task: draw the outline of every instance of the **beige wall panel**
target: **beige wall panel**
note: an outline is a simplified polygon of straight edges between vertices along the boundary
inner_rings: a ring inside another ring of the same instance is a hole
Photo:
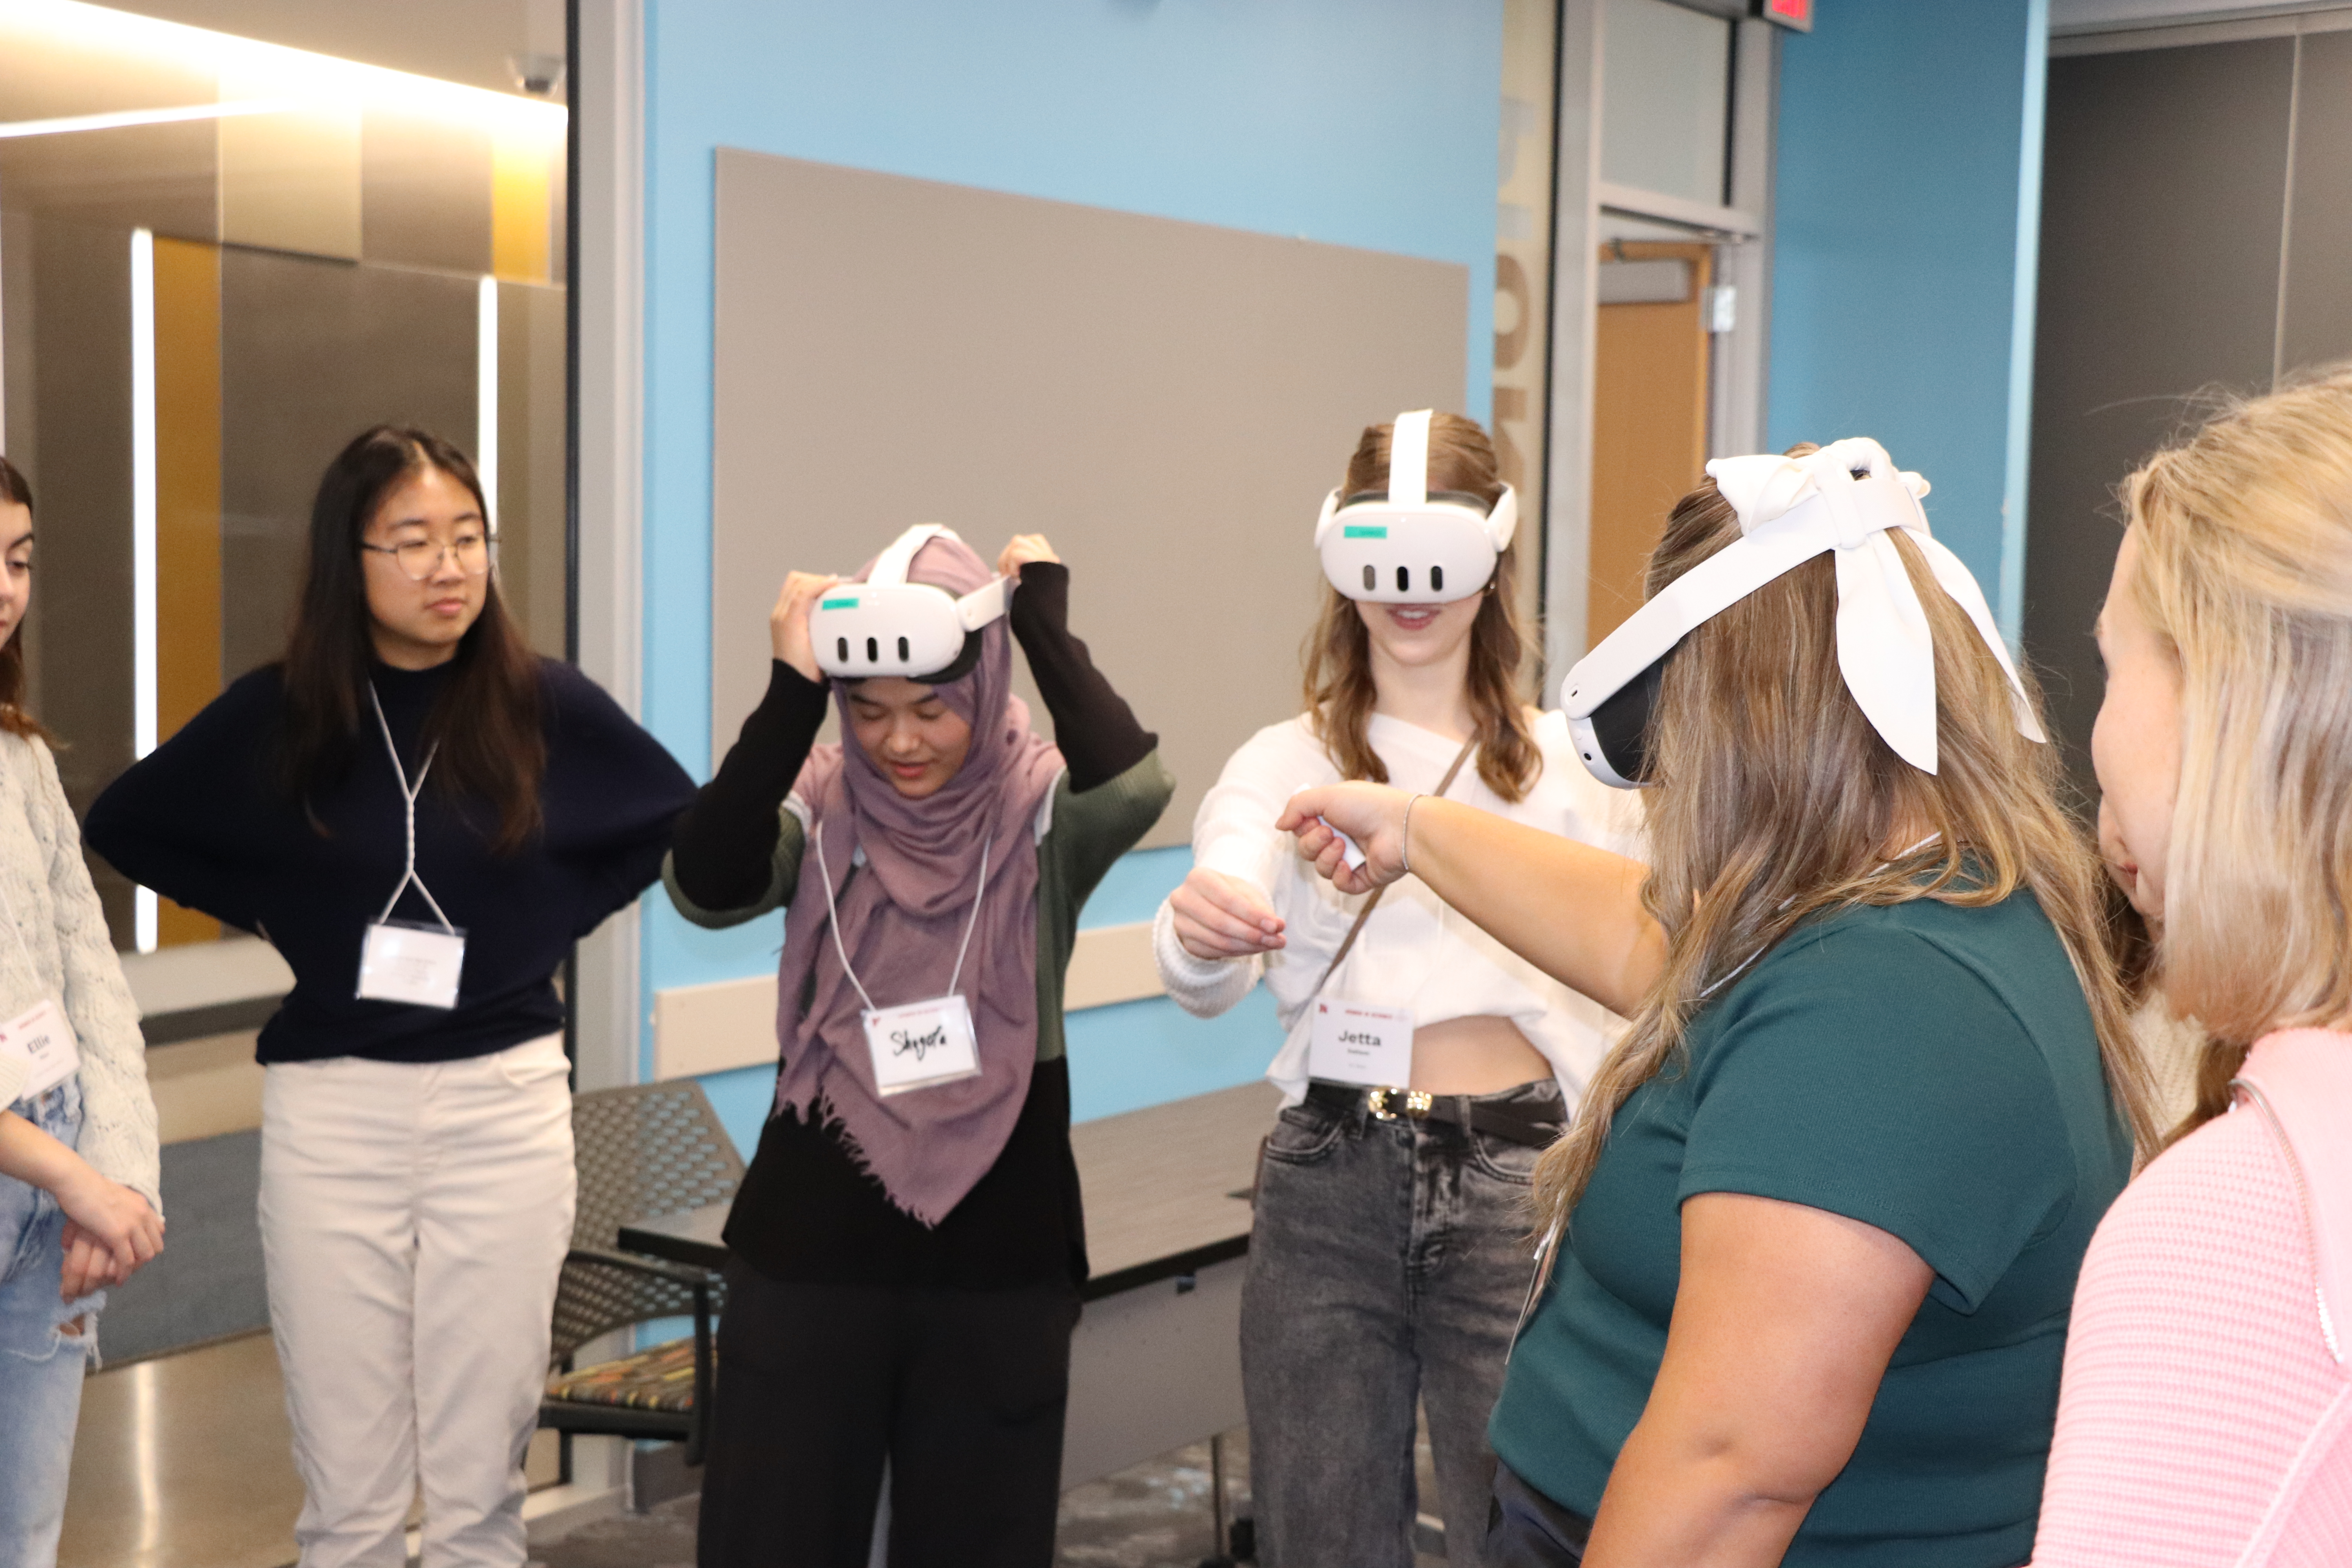
[[[312,500],[327,463],[361,430],[383,420],[419,425],[469,448],[476,430],[478,283],[472,279],[234,248],[224,252],[224,679],[232,679],[282,653],[299,583]]]
[[[361,255],[361,126],[357,107],[308,106],[284,112],[228,117],[218,120],[220,184],[220,234],[226,243],[354,260]],[[274,84],[258,83],[250,96],[264,97]],[[224,77],[224,96],[237,96],[230,80]]]
[[[1298,710],[1298,646],[1316,611],[1321,578],[1309,542],[1318,506],[1339,478],[1362,426],[1411,406],[1462,407],[1468,279],[1459,266],[721,149],[718,156],[714,424],[712,735],[715,763],[763,690],[769,661],[766,616],[786,570],[850,571],[911,522],[945,521],[989,557],[1015,531],[1045,531],[1074,567],[1074,627],[1162,746],[1181,788],[1147,845],[1186,842],[1194,807],[1231,752],[1255,730]]]
[[[381,100],[369,104],[363,117],[361,153],[365,258],[370,261],[436,268],[478,274],[491,270],[493,163],[491,137],[486,129],[425,112],[404,112],[394,103]]]
[[[499,533],[499,589],[534,648],[551,657],[563,657],[566,633],[564,297],[562,289],[501,281],[499,285],[499,495],[493,499]]]
[[[57,754],[61,781],[78,815],[132,758],[131,563],[130,230],[89,226],[42,215],[33,221],[33,398],[40,409],[35,482],[39,510],[40,560],[34,614],[39,617],[43,671],[39,715],[67,743]],[[129,881],[93,858],[94,881],[119,943],[130,933],[132,896]]]

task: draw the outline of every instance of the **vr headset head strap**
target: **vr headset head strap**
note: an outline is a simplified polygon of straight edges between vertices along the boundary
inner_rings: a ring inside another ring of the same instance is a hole
[[[906,584],[914,555],[934,538],[943,536],[953,539],[959,537],[944,525],[927,523],[909,527],[877,557],[866,582],[875,586]]]
[[[1421,506],[1426,503],[1429,437],[1433,410],[1426,409],[1397,415],[1391,427],[1388,501],[1392,506]]]

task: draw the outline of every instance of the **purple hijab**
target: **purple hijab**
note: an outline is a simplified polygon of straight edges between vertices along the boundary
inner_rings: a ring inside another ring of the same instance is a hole
[[[780,971],[778,1108],[840,1122],[853,1160],[880,1182],[893,1204],[926,1226],[939,1225],[996,1161],[1028,1093],[1037,1047],[1035,817],[1065,765],[1057,749],[1030,729],[1027,706],[1012,693],[1010,632],[1003,617],[982,630],[982,652],[971,671],[934,689],[973,731],[963,765],[934,795],[908,801],[853,738],[845,682],[834,682],[845,744],[816,747],[794,784],[813,820],[792,901]],[[988,850],[984,898],[957,988],[969,1001],[977,1037],[978,1076],[885,1098],[877,1094],[862,1023],[863,1002],[842,965],[827,921],[826,875],[838,902],[841,942],[876,1006],[887,1007],[945,994],[968,921],[984,845]],[[916,552],[908,577],[961,595],[985,584],[992,573],[961,541],[941,535]],[[859,847],[866,863],[848,876]]]

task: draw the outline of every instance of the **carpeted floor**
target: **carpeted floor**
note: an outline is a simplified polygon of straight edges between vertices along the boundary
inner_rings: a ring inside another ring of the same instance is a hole
[[[166,1248],[123,1286],[111,1291],[100,1323],[100,1349],[110,1363],[124,1362],[266,1327],[268,1320],[257,1211],[260,1132],[256,1130],[163,1145],[161,1181],[168,1226]]]

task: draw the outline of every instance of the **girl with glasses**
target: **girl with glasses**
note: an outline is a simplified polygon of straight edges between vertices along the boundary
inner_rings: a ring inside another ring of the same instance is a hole
[[[422,1483],[427,1568],[517,1568],[525,1559],[522,1465],[547,1368],[556,1276],[571,1237],[574,1186],[563,1008],[551,980],[572,946],[650,884],[691,782],[660,745],[572,667],[533,656],[504,605],[488,558],[488,506],[466,456],[428,432],[382,426],[357,437],[327,468],[312,511],[307,574],[293,636],[283,660],[246,676],[100,796],[88,819],[90,843],[134,881],[273,942],[295,973],[295,986],[259,1036],[265,1088],[260,1212],[270,1308],[307,1500],[297,1527],[303,1568],[400,1563],[411,1500]]]

